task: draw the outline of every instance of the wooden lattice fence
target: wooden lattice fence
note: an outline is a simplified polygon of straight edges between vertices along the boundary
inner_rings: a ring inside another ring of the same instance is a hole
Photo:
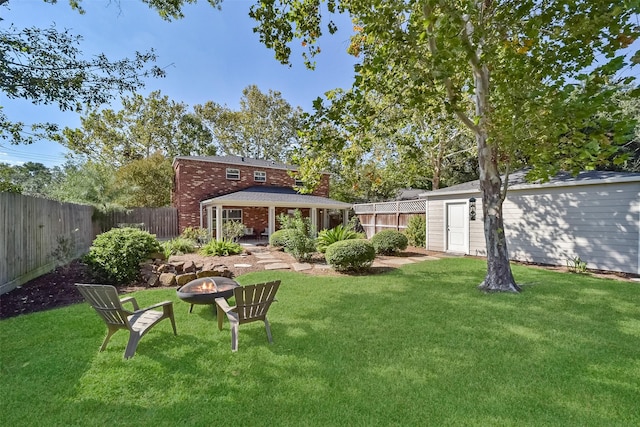
[[[358,204],[354,205],[354,210],[359,219],[362,226],[366,232],[367,238],[371,238],[375,234],[380,231],[388,229],[394,229],[398,231],[403,231],[407,226],[410,218],[417,215],[425,215],[426,204],[425,200],[408,200],[406,201],[399,201],[364,204]]]

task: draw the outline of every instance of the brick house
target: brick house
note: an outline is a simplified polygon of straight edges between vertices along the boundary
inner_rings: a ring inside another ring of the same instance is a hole
[[[323,174],[320,184],[312,194],[300,194],[293,188],[298,184],[302,184],[289,174],[296,172],[296,167],[281,163],[236,156],[181,156],[174,159],[174,183],[172,191],[172,204],[178,211],[178,220],[180,233],[187,227],[206,227],[214,237],[222,235],[222,222],[230,220],[241,221],[254,237],[268,237],[278,226],[276,217],[282,213],[286,214],[298,209],[315,224],[318,230],[330,227],[330,213],[340,211],[344,223],[348,217],[347,212],[352,205],[328,198],[329,190],[329,174]],[[217,222],[215,218],[223,218]]]

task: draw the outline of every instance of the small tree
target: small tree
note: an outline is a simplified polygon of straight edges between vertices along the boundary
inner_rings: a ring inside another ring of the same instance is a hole
[[[426,219],[425,215],[415,215],[410,218],[405,233],[407,237],[409,245],[416,247],[426,247]]]
[[[311,220],[307,217],[303,217],[301,211],[296,209],[292,216],[282,214],[277,217],[282,229],[290,230],[285,247],[285,251],[290,254],[299,261],[308,261],[316,250],[316,241],[314,237],[316,233],[315,227],[311,224]]]
[[[227,221],[223,223],[223,238],[236,242],[244,235],[245,228],[246,228],[244,224],[238,221]]]

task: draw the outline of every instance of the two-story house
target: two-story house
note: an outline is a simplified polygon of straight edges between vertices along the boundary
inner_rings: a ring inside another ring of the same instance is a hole
[[[342,211],[343,222],[347,221],[351,205],[328,198],[329,190],[329,174],[323,174],[320,184],[312,194],[300,194],[293,188],[303,184],[295,180],[296,167],[281,163],[236,156],[182,156],[174,158],[174,182],[172,194],[172,205],[178,209],[179,228],[181,232],[187,227],[206,227],[213,236],[222,236],[222,226],[225,221],[240,221],[257,237],[263,236],[267,237],[278,228],[276,217],[282,213],[287,214],[298,208],[319,230],[329,227],[329,215],[331,211]]]

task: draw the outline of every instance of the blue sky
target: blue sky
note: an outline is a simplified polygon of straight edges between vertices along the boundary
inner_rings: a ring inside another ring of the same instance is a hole
[[[193,106],[210,100],[237,109],[243,88],[254,83],[264,92],[271,90],[279,91],[289,103],[310,112],[313,99],[336,87],[349,88],[353,80],[355,59],[346,53],[352,28],[347,16],[337,18],[339,32],[321,40],[322,53],[318,56],[316,71],[306,70],[299,54],[292,55],[293,67],[283,66],[274,59],[273,52],[262,45],[252,29],[255,24],[248,16],[249,7],[256,1],[244,0],[225,0],[220,11],[213,8],[204,0],[195,5],[187,5],[184,9],[185,19],[166,22],[139,0],[122,0],[118,2],[106,0],[85,0],[81,3],[88,13],[80,15],[69,7],[67,0],[51,5],[39,0],[11,0],[7,7],[0,7],[0,27],[5,28],[12,24],[19,28],[27,26],[47,27],[55,23],[57,29],[68,29],[84,38],[80,47],[85,55],[105,54],[114,59],[133,56],[135,51],[145,51],[153,47],[159,57],[155,65],[166,67],[167,78],[148,80],[145,88],[138,92],[144,95],[157,89],[173,100]],[[28,101],[8,99],[0,94],[0,103],[9,119],[28,123],[47,121],[74,128],[80,126],[79,114],[71,112],[61,112],[54,106],[34,106]],[[0,162],[15,164],[30,161],[42,163],[49,167],[64,163],[64,147],[49,141],[27,145],[11,145],[0,139]],[[112,104],[103,107],[119,109],[119,102],[117,98]]]

